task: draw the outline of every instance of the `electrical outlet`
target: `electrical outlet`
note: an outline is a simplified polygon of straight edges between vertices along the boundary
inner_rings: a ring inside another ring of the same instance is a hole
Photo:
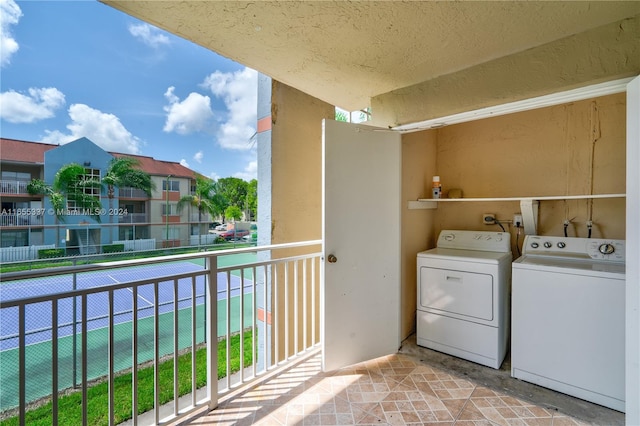
[[[482,215],[482,220],[484,224],[489,225],[495,224],[496,220],[496,215],[492,213],[486,213]]]
[[[515,228],[519,228],[523,227],[523,221],[522,214],[518,213],[515,213],[513,217],[513,225]]]

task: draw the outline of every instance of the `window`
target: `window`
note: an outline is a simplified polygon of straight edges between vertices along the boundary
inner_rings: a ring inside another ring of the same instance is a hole
[[[163,216],[170,215],[172,214],[172,205],[170,204],[162,204],[161,207],[161,211]]]
[[[162,189],[164,191],[179,192],[180,188],[179,187],[179,181],[173,180],[163,180],[163,184]]]
[[[1,233],[0,247],[19,247],[28,246],[28,230],[18,230],[12,231],[6,230]]]
[[[31,174],[29,173],[24,172],[4,171],[4,169],[1,173],[1,179],[3,180],[20,181],[30,181],[31,179]]]
[[[100,171],[99,169],[93,169],[85,168],[85,174],[81,178],[81,180],[94,180],[99,182],[101,178]],[[101,190],[101,186],[88,186],[86,187],[77,188],[84,194],[98,198],[100,197]],[[69,210],[74,210],[81,208],[77,204],[75,200],[71,199],[67,199],[67,206]],[[74,191],[70,188],[70,192]]]

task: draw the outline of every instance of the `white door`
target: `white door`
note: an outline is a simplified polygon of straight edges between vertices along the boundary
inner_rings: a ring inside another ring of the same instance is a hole
[[[400,345],[400,221],[401,143],[399,134],[365,125],[323,120],[323,253],[321,310],[322,314],[323,370],[329,371],[362,361],[397,352]]]
[[[627,122],[626,195],[626,284],[626,409],[626,424],[640,424],[640,284],[640,265],[637,261],[640,257],[640,225],[637,219],[640,215],[640,172],[637,167],[640,162],[640,123],[638,119],[640,115],[640,76],[632,80],[627,87]]]

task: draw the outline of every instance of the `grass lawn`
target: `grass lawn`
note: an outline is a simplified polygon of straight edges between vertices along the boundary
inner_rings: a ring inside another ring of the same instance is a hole
[[[114,414],[116,424],[132,418],[132,374],[128,373],[114,378]],[[88,416],[87,423],[91,425],[108,425],[108,383],[102,382],[88,389]],[[76,392],[58,398],[58,425],[75,425],[82,424],[82,393]],[[150,366],[138,370],[138,414],[151,410],[154,402],[154,367]],[[159,364],[160,403],[163,404],[173,400],[173,382],[174,370],[173,358]],[[191,353],[185,353],[179,357],[179,396],[190,393],[192,389],[191,365],[192,361]],[[51,409],[53,404],[49,403],[26,413],[25,423],[31,425],[52,425]],[[202,348],[196,351],[196,381],[198,389],[206,385],[206,349]],[[230,370],[232,374],[240,370],[240,334],[231,337],[230,348]],[[218,379],[226,377],[226,340],[220,340],[218,344]],[[243,361],[245,368],[253,364],[252,342],[252,331],[244,332],[244,350]],[[14,417],[0,422],[0,425],[9,426],[19,425],[19,419]]]

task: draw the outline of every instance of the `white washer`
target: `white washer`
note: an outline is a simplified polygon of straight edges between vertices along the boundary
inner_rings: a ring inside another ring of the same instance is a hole
[[[524,240],[523,255],[513,263],[512,326],[511,359],[513,377],[555,390],[623,412],[625,408],[625,286],[624,241],[599,239],[528,236]]]
[[[442,230],[438,238],[437,247],[417,254],[418,293],[417,298],[417,345],[429,348],[498,369],[505,357],[509,334],[509,296],[511,273],[510,233],[455,230]]]

